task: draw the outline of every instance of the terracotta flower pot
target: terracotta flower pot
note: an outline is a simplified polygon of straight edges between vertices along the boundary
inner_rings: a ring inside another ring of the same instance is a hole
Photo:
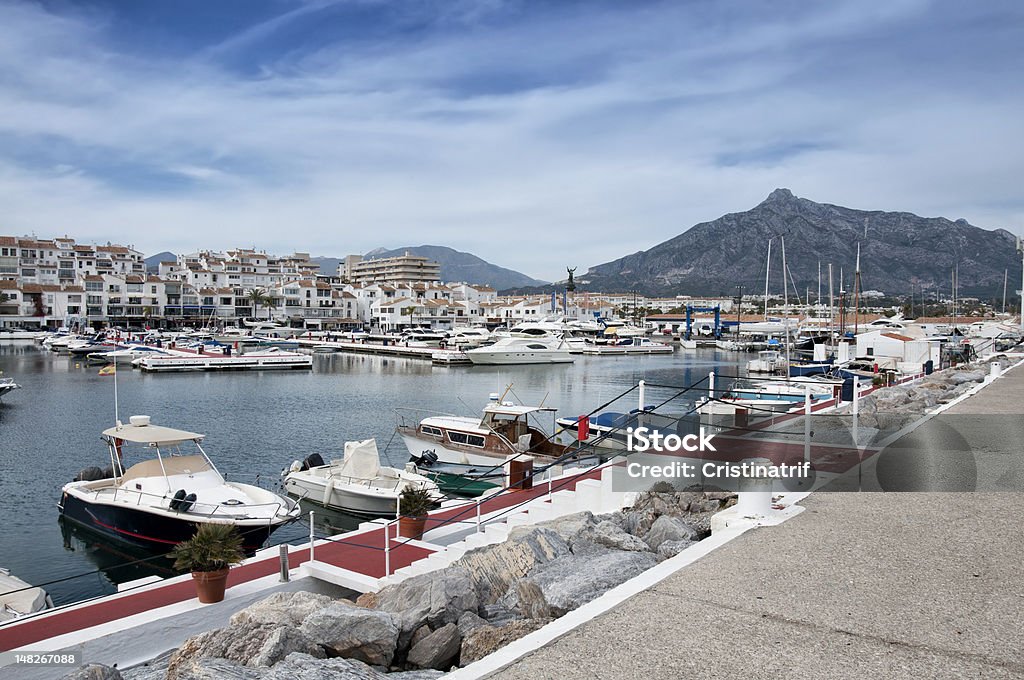
[[[192,571],[192,576],[195,582],[198,598],[201,603],[215,603],[224,600],[227,579],[230,569],[225,568],[217,571],[207,572]]]
[[[425,530],[426,517],[413,517],[401,516],[399,520],[399,534],[401,537],[417,539],[421,537]]]

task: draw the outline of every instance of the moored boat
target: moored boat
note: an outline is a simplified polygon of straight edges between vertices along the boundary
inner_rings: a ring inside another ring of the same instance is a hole
[[[8,621],[53,607],[53,603],[50,597],[43,588],[33,586],[12,574],[8,569],[0,568],[0,623]]]
[[[438,502],[444,498],[435,482],[417,473],[411,464],[405,469],[381,466],[375,439],[345,442],[343,459],[324,464],[319,455],[308,457],[304,462],[295,461],[284,477],[283,485],[288,493],[302,500],[310,501],[331,509],[355,514],[396,517],[400,494],[407,488],[425,489]]]
[[[96,468],[83,470],[78,480],[64,485],[58,506],[61,516],[118,541],[163,551],[192,536],[200,525],[206,523],[233,524],[243,537],[243,547],[250,552],[260,548],[274,530],[298,517],[300,508],[297,502],[255,486],[225,481],[201,446],[204,435],[150,424],[149,416],[132,416],[128,425],[119,424],[104,431],[102,435],[108,446],[111,465],[105,472]],[[125,469],[124,462],[130,449],[141,450],[146,458]]]

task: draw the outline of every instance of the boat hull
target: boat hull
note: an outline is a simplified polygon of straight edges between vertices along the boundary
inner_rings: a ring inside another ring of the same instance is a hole
[[[323,481],[296,476],[290,476],[285,480],[284,488],[291,495],[304,501],[314,503],[330,509],[353,514],[381,517],[396,517],[398,494],[383,494],[363,493],[344,486],[333,487],[325,497],[326,485]]]
[[[159,552],[167,552],[175,545],[192,537],[202,522],[189,519],[186,515],[171,517],[149,513],[132,507],[88,502],[72,494],[64,492],[59,508],[61,517],[79,524],[95,532],[124,543]],[[248,553],[254,552],[264,544],[272,533],[282,523],[270,523],[253,526],[237,526],[243,538],[243,549]]]
[[[571,363],[574,359],[568,350],[531,350],[527,349],[517,350],[488,351],[484,349],[470,350],[465,353],[472,363],[478,365],[505,365]]]

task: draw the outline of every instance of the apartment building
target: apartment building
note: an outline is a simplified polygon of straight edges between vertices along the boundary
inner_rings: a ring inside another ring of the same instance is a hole
[[[393,284],[436,283],[440,281],[440,264],[425,257],[412,255],[407,252],[403,255],[394,257],[363,259],[359,256],[348,256],[338,267],[338,274],[354,284],[387,283]]]

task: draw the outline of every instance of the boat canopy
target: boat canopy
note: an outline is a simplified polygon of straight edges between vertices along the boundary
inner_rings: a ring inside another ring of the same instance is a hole
[[[503,415],[520,416],[538,412],[553,412],[558,410],[553,407],[531,406],[504,404],[496,403],[487,405],[484,409],[486,413]]]
[[[346,441],[344,448],[344,462],[340,471],[342,475],[360,479],[374,479],[380,474],[380,461],[375,439],[356,441]]]
[[[103,431],[102,436],[119,439],[124,441],[154,446],[166,445],[168,446],[188,441],[199,441],[206,435],[154,425],[120,425]]]

